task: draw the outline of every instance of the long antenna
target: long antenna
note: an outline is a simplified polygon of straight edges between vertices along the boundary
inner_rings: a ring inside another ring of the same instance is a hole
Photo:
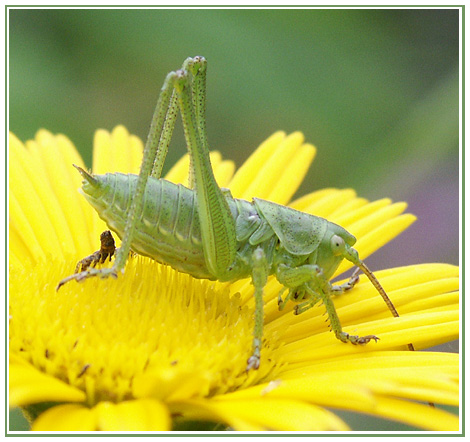
[[[378,280],[372,272],[366,265],[363,261],[359,260],[356,264],[363,272],[374,286],[382,297],[394,317],[399,317],[398,312],[390,299],[384,289],[381,285]],[[407,344],[410,351],[415,351],[413,344],[412,343]]]

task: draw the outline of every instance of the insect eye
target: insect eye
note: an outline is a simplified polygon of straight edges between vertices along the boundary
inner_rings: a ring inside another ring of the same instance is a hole
[[[337,255],[342,254],[343,250],[344,252],[345,244],[344,239],[337,235],[333,235],[331,239],[331,246],[333,254]]]

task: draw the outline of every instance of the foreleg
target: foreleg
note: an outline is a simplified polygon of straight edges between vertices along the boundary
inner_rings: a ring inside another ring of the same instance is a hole
[[[360,269],[361,268],[357,267],[347,282],[340,285],[332,285],[332,291],[333,291],[335,295],[339,295],[352,289],[356,285],[359,280],[359,275]]]
[[[329,318],[331,328],[337,338],[341,341],[345,343],[350,342],[353,344],[366,344],[372,340],[376,341],[380,338],[374,335],[368,335],[361,337],[357,335],[350,335],[342,330],[342,327],[333,302],[331,298],[331,293],[323,290],[319,290],[317,294],[323,302]]]
[[[297,267],[290,267],[286,265],[279,265],[277,272],[277,279],[284,285],[291,289],[287,298],[298,301],[305,300],[295,307],[294,314],[300,314],[306,311],[315,305],[318,301],[322,301],[324,305],[330,321],[331,328],[337,338],[343,342],[350,342],[353,344],[365,344],[372,340],[379,340],[376,336],[372,335],[362,336],[350,335],[342,330],[342,327],[333,302],[331,296],[335,291],[329,280],[325,278],[320,268],[316,265],[305,265]],[[294,296],[297,292],[299,296]]]

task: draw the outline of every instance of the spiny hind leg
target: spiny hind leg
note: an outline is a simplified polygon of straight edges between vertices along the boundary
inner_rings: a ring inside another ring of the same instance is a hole
[[[203,57],[195,57],[185,62],[186,70],[177,71],[174,80],[174,86],[177,93],[186,142],[190,158],[190,172],[195,185],[195,193],[197,202],[198,214],[205,260],[210,273],[217,279],[230,279],[230,269],[235,259],[237,247],[235,223],[226,198],[215,179],[210,160],[205,123],[206,72],[207,62]]]

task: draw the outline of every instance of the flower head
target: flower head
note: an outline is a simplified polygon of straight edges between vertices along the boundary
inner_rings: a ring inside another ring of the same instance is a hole
[[[265,330],[260,369],[245,372],[251,346],[254,304],[252,283],[246,279],[231,284],[199,280],[143,257],[131,257],[123,274],[114,280],[89,279],[79,285],[72,281],[56,293],[57,281],[71,273],[78,261],[96,249],[100,233],[108,228],[77,191],[81,180],[71,164],[85,165],[67,137],[40,130],[34,139],[24,144],[10,134],[10,406],[20,406],[30,415],[33,430],[106,431],[192,429],[196,422],[219,424],[238,430],[348,430],[349,426],[328,408],[346,409],[389,418],[428,430],[458,430],[459,418],[438,408],[431,408],[426,402],[458,406],[458,355],[407,351],[408,342],[420,350],[458,337],[458,267],[442,264],[425,264],[375,272],[402,316],[393,318],[373,286],[363,277],[352,291],[334,299],[344,330],[378,335],[381,341],[363,346],[341,344],[329,331],[321,304],[296,317],[290,305],[280,312],[276,300],[281,285],[272,277],[265,288]],[[210,156],[219,186],[230,188],[234,197],[248,199],[255,196],[288,205],[315,155],[315,147],[305,143],[300,132],[287,136],[279,131],[264,142],[234,175],[235,165],[214,152]],[[407,205],[385,199],[373,202],[357,197],[353,190],[322,189],[290,203],[291,207],[326,218],[343,226],[359,239],[355,246],[363,259],[399,234],[414,221],[413,215],[403,213]],[[142,153],[142,142],[119,126],[110,133],[100,130],[95,135],[92,172],[137,172]],[[165,177],[173,182],[186,182],[188,161],[187,155]],[[336,275],[346,272],[351,264],[344,261]]]

